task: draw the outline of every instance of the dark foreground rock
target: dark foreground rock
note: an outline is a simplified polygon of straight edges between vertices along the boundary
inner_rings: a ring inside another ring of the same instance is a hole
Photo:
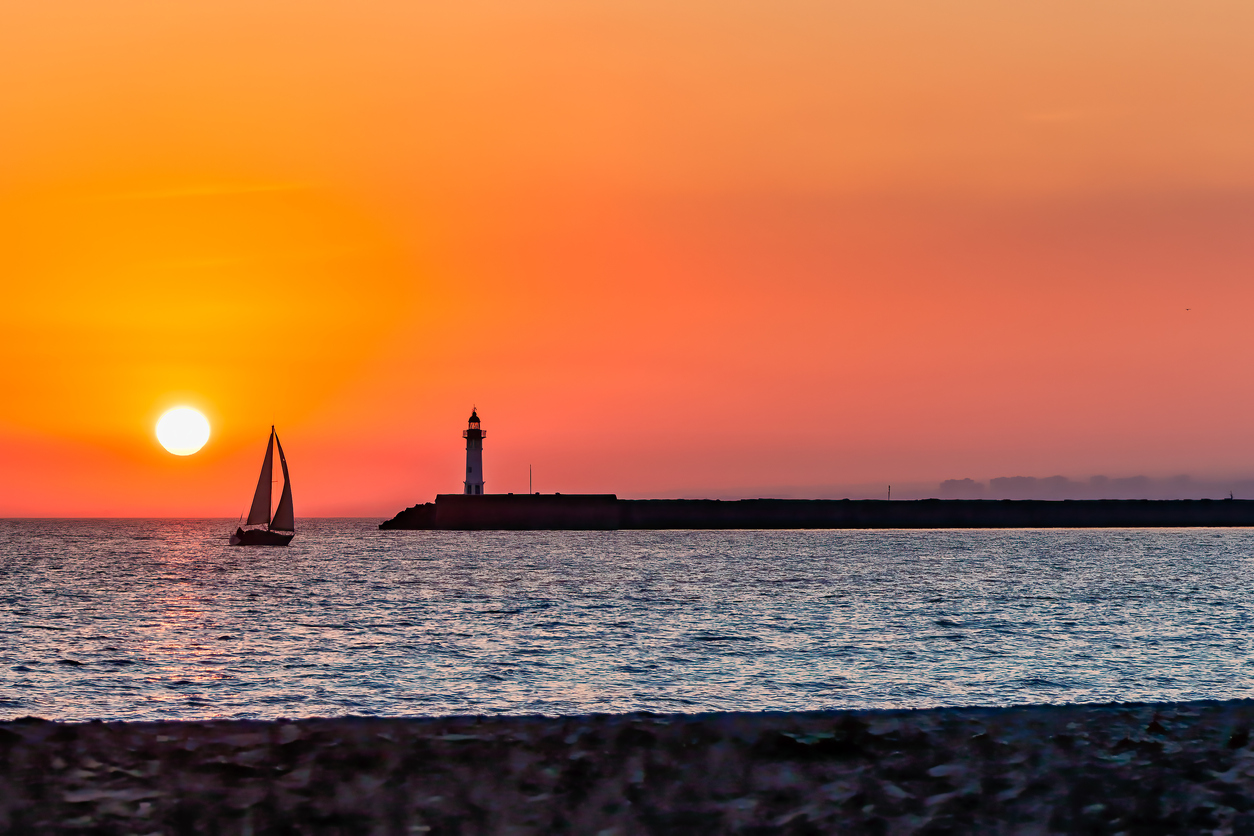
[[[636,715],[559,718],[471,718],[60,724],[28,719],[0,724],[0,833],[126,834],[619,834],[830,834],[996,833],[1139,834],[1254,833],[1254,702],[776,714]]]

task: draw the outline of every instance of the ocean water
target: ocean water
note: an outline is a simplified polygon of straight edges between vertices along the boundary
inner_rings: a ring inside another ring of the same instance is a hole
[[[373,520],[301,520],[297,539],[286,549],[229,548],[230,521],[113,520],[101,521],[0,520],[0,718],[36,715],[51,719],[263,718],[348,715],[557,714],[634,711],[782,710],[1233,698],[1254,696],[1251,631],[1254,596],[1254,531],[1216,529],[939,531],[379,532]]]

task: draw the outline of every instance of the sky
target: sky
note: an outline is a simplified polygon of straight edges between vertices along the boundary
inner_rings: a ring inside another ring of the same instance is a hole
[[[249,502],[270,424],[277,426],[291,465],[297,516],[380,516],[461,488],[464,426],[473,405],[484,422],[487,492],[539,490],[647,496],[824,496],[935,495],[945,480],[1061,477],[1085,485],[1171,484],[1202,492],[1254,484],[1254,328],[1254,49],[1254,5],[1244,2],[921,0],[739,2],[735,0],[470,0],[458,3],[292,1],[14,0],[0,11],[0,516],[236,516]],[[201,409],[214,429],[201,453],[175,458],[156,443],[156,418],[178,404]]]

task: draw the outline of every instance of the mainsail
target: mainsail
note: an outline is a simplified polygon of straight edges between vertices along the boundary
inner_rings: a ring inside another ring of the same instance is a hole
[[[280,500],[269,528],[273,530],[286,531],[294,531],[294,514],[291,484],[284,452],[277,436],[271,429],[278,450],[284,479],[284,485]]]
[[[267,442],[267,448],[257,487],[245,525],[267,524],[270,520],[273,459],[273,442],[275,438],[273,426],[271,435]],[[283,466],[286,480],[286,462]],[[289,493],[285,488],[285,497]]]

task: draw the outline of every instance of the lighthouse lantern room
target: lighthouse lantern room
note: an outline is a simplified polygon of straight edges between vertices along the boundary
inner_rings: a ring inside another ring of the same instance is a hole
[[[469,419],[468,429],[463,432],[463,436],[466,440],[466,473],[464,493],[468,495],[482,495],[484,486],[482,459],[482,441],[486,434],[481,428],[477,410],[472,407],[472,413]]]

